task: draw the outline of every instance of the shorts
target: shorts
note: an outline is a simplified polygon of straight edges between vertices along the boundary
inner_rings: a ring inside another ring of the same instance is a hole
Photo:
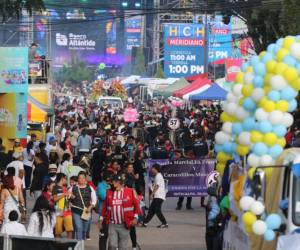
[[[74,231],[72,217],[73,216],[69,215],[64,217],[62,216],[60,216],[56,217],[55,234],[56,235],[60,235],[64,232],[72,232]]]

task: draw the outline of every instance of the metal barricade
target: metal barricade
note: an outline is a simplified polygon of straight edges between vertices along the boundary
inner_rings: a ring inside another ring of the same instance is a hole
[[[44,250],[42,249],[49,250],[84,250],[84,241],[71,240],[65,239],[50,238],[34,237],[24,236],[4,235],[0,235],[0,250],[26,250],[35,249]]]

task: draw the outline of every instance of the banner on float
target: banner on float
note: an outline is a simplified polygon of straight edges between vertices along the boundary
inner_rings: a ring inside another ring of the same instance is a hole
[[[164,73],[166,77],[171,77],[175,78],[186,77],[199,74],[203,74],[205,70],[204,64],[205,32],[204,26],[201,24],[173,23],[169,23],[164,25]]]
[[[207,191],[208,183],[210,183],[210,177],[214,178],[216,172],[214,171],[215,159],[191,159],[169,160],[168,159],[162,160],[151,159],[147,161],[147,165],[150,177],[148,181],[153,181],[153,176],[151,176],[151,167],[156,163],[161,166],[161,172],[164,178],[166,183],[167,197],[178,197],[182,196],[189,197],[189,196],[196,197],[207,196]]]
[[[28,92],[28,48],[22,47],[0,47],[0,53],[1,57],[0,64],[0,93],[24,93]]]
[[[26,138],[27,134],[27,102],[28,96],[24,93],[9,93],[7,94],[0,94],[0,137],[9,138]]]

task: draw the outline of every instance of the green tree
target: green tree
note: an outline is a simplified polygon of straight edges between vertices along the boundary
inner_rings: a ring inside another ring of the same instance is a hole
[[[44,1],[42,0],[1,0],[0,3],[0,15],[2,16],[2,20],[4,21],[11,17],[14,17],[19,18],[21,15],[23,9],[26,9],[29,13],[31,16],[33,11],[39,11],[44,10],[45,6],[44,5]]]
[[[159,78],[164,78],[164,73],[163,68],[161,64],[162,63],[158,63],[155,75],[154,77]]]
[[[141,75],[141,76],[145,75],[146,71],[145,63],[145,59],[142,47],[139,47],[138,46],[136,55],[134,59],[133,74],[137,75]]]

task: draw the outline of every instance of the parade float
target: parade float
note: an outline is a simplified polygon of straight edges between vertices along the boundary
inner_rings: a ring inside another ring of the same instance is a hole
[[[231,187],[226,194],[230,202],[230,210],[231,218],[225,230],[223,249],[252,249],[259,250],[288,249],[296,242],[300,241],[299,229],[300,223],[299,219],[300,215],[300,151],[296,149],[284,150],[286,145],[285,136],[289,128],[293,125],[294,119],[291,113],[297,109],[297,103],[296,98],[300,89],[300,36],[290,36],[280,39],[275,43],[268,46],[267,50],[252,58],[247,62],[243,63],[241,72],[237,74],[236,81],[228,95],[223,107],[224,111],[220,118],[223,123],[222,130],[217,133],[215,137],[216,142],[215,149],[217,153],[217,171],[223,176],[222,183],[227,181]],[[289,246],[284,243],[289,241]]]

